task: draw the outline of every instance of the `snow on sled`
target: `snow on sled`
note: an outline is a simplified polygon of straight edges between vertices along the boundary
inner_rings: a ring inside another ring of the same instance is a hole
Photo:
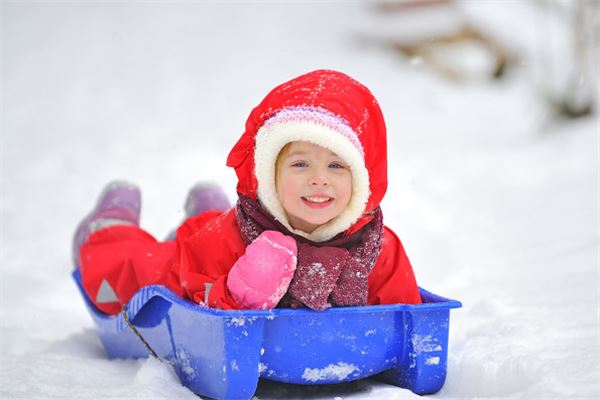
[[[150,350],[173,367],[182,384],[199,395],[217,399],[250,399],[255,392],[259,378],[295,384],[330,384],[356,380],[373,376],[388,383],[408,389],[417,394],[436,393],[443,386],[446,374],[450,309],[462,307],[460,302],[443,298],[420,288],[423,305],[387,305],[331,308],[320,312],[304,309],[245,310],[221,310],[202,307],[181,298],[163,286],[148,286],[138,291],[119,315],[110,317],[98,310],[91,302],[82,288],[80,272],[76,269],[73,275],[94,321],[107,354],[111,358],[147,358]]]

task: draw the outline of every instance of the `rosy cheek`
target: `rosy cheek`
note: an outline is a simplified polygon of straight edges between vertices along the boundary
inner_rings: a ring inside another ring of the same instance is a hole
[[[293,184],[289,179],[286,183],[280,186],[279,194],[280,200],[284,208],[286,204],[288,204],[294,200],[296,193],[296,192],[295,188]]]
[[[291,200],[296,198],[298,194],[298,190],[293,186],[291,185],[287,187],[286,196]]]
[[[351,184],[347,184],[344,188],[344,194],[345,204],[347,205],[349,202],[351,197],[352,189]]]

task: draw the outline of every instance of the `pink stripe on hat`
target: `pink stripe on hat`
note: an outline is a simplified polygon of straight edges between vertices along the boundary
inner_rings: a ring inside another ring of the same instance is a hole
[[[330,112],[321,108],[313,107],[289,107],[278,112],[264,123],[264,127],[268,128],[278,124],[294,121],[307,121],[323,125],[339,133],[352,143],[356,148],[364,159],[364,150],[358,136],[346,121]]]

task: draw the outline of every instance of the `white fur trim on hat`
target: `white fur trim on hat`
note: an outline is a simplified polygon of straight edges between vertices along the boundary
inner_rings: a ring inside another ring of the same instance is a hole
[[[266,121],[257,133],[255,147],[255,174],[258,183],[257,194],[261,203],[272,216],[292,232],[316,242],[326,241],[349,228],[364,213],[370,192],[368,171],[365,166],[362,146],[356,135],[345,121],[320,108],[295,107],[282,110]],[[276,160],[282,148],[287,144],[294,141],[307,141],[326,148],[341,157],[348,166],[352,175],[352,196],[347,206],[337,217],[308,233],[292,228],[277,194],[275,179]]]

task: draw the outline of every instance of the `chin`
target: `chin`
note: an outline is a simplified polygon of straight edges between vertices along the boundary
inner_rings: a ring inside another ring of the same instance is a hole
[[[327,223],[336,217],[331,217],[333,218],[325,218],[309,219],[303,220],[306,222],[311,225],[315,225],[318,227]]]

